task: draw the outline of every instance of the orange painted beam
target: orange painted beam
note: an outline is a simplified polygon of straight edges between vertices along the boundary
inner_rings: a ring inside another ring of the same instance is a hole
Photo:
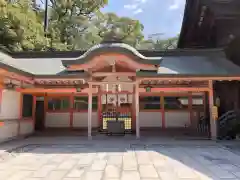
[[[27,77],[14,73],[10,72],[6,72],[4,75],[5,77],[16,80],[25,82],[29,84],[34,84],[34,79],[32,78]]]
[[[95,72],[97,73],[93,73],[92,76],[96,77],[111,76],[136,76],[136,73],[134,72]]]
[[[71,93],[76,92],[76,89],[74,88],[58,88],[60,89],[56,88],[52,89],[38,88],[28,88],[24,89],[20,88],[15,89],[19,92],[26,93],[42,93],[40,92],[47,93]]]
[[[169,92],[180,91],[185,92],[189,91],[194,92],[200,92],[209,91],[209,88],[201,88],[187,87],[183,88],[179,87],[180,88],[153,88],[151,89],[151,93],[154,92]],[[141,94],[141,92],[145,92],[147,91],[143,88],[140,88],[139,90]]]
[[[202,77],[198,76],[200,77],[186,76],[177,76],[175,77],[146,77],[138,78],[139,81],[148,80],[169,80],[167,81],[176,80],[186,80],[186,79],[190,81],[203,81],[216,80],[221,81],[226,80],[230,81],[235,80],[240,80],[240,76],[224,77],[210,77],[212,76],[206,77]]]

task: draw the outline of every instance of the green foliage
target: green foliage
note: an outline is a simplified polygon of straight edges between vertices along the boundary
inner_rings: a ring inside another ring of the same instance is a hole
[[[37,7],[36,0],[26,0],[12,1],[0,0],[0,48],[12,51],[29,51],[68,50],[85,50],[105,40],[110,40],[114,39],[128,44],[139,49],[160,50],[168,48],[175,48],[178,37],[165,40],[157,39],[158,40],[144,39],[143,31],[144,27],[139,21],[126,17],[120,17],[113,13],[102,13],[100,9],[108,3],[108,0],[50,0],[50,5],[48,9],[48,23],[49,21],[47,32],[44,32],[43,24],[44,20],[44,10]]]

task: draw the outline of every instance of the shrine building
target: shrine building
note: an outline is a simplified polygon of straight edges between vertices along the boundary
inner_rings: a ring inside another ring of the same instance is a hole
[[[126,44],[120,43],[103,43],[93,47],[86,51],[58,52],[36,52],[0,53],[0,85],[1,89],[0,104],[0,141],[23,135],[31,134],[37,131],[60,129],[66,129],[79,131],[90,138],[94,135],[108,133],[108,121],[122,121],[124,133],[128,133],[140,138],[148,132],[176,132],[188,131],[190,136],[197,133],[215,140],[217,136],[217,113],[216,108],[218,104],[217,98],[214,93],[213,85],[217,82],[233,82],[240,80],[240,67],[227,59],[222,49],[177,50],[159,51],[148,51],[138,50]],[[207,119],[205,123],[202,122]]]

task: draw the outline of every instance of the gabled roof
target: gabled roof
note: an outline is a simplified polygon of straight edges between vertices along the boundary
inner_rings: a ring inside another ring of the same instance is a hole
[[[78,59],[74,60],[63,60],[62,62],[65,67],[69,66],[67,65],[79,64],[83,64],[87,62],[93,58],[95,56],[100,55],[105,53],[109,53],[114,54],[114,53],[119,54],[124,54],[128,56],[132,59],[142,64],[147,64],[158,65],[161,61],[162,57],[152,57],[154,56],[147,57],[131,46],[123,43],[112,43],[108,44],[102,44],[96,45],[91,48],[79,57]]]

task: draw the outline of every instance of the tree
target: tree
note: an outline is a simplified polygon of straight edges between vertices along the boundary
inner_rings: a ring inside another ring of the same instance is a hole
[[[0,6],[1,10],[0,15],[0,36],[1,46],[8,50],[14,51],[31,50],[39,50],[44,49],[47,45],[47,41],[44,34],[41,21],[36,14],[32,9],[29,2],[25,0],[20,0],[14,3],[8,3],[4,0],[0,0]]]
[[[177,47],[177,43],[179,38],[177,37],[179,36],[175,37],[174,37],[162,40],[157,40],[154,44],[154,49],[157,50],[173,49],[176,49]]]
[[[160,50],[172,48],[175,48],[177,43],[177,37],[167,39],[155,38],[162,34],[155,34],[147,39],[144,39],[143,31],[144,27],[139,21],[128,17],[120,17],[113,13],[102,13],[101,8],[107,4],[109,0],[50,0],[48,11],[48,27],[47,32],[44,31],[43,24],[45,16],[44,15],[44,10],[38,7],[35,0],[26,0],[12,1],[0,0],[0,42],[1,48],[12,51],[22,51],[39,50],[43,51],[56,50],[85,50],[104,41],[112,41],[112,40],[126,43],[136,48],[152,50]]]
[[[146,40],[142,41],[138,48],[140,49],[151,50],[160,50],[175,49],[177,48],[177,44],[179,37],[179,36],[174,37],[165,39],[163,39],[159,36],[154,36],[156,35],[152,36],[150,35],[148,40]]]
[[[95,22],[95,26],[99,27],[99,36],[106,40],[110,39],[114,39],[128,44],[134,47],[135,47],[142,41],[144,37],[142,32],[144,27],[143,26],[138,20],[134,20],[127,17],[118,17],[116,14],[112,13],[107,13],[100,17],[96,23]]]
[[[53,43],[62,43],[67,45],[69,49],[82,49],[82,45],[87,45],[86,40],[87,38],[87,42],[96,40],[97,41],[100,39],[96,35],[91,36],[91,30],[92,26],[91,21],[97,15],[100,13],[100,8],[107,4],[109,0],[84,0],[86,1],[78,0],[50,0],[51,2],[50,14],[49,27],[49,33],[52,38]]]

